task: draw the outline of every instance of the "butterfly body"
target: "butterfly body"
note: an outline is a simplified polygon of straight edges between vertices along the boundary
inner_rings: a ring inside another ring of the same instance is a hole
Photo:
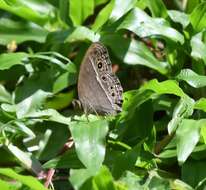
[[[115,114],[121,111],[122,101],[122,93],[123,91],[119,80],[116,75],[112,71],[112,67],[108,52],[106,48],[101,43],[97,42],[91,45],[87,51],[82,62],[80,69],[78,81],[78,93],[79,99],[85,112],[96,112],[103,115],[108,114]]]

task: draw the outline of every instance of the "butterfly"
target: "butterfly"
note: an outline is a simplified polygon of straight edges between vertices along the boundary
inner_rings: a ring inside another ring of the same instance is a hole
[[[78,80],[78,94],[79,100],[83,108],[86,113],[94,112],[101,115],[114,115],[122,111],[122,105],[123,101],[122,97],[123,89],[119,80],[116,75],[112,71],[112,66],[107,48],[100,42],[95,42],[89,47],[85,55],[81,64],[80,69]]]

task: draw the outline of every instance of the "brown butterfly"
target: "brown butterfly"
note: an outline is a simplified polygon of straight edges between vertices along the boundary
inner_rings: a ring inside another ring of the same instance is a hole
[[[81,64],[80,69],[78,81],[78,93],[79,99],[83,108],[86,113],[91,112],[95,112],[102,115],[106,115],[110,114],[114,115],[122,110],[122,102],[123,104],[122,96],[123,90],[119,80],[116,75],[112,71],[112,66],[107,49],[106,47],[99,42],[95,42],[90,46],[85,55]]]

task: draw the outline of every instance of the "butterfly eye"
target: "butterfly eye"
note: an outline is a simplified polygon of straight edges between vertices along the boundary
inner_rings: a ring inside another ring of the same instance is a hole
[[[98,64],[98,68],[101,69],[102,67],[102,63],[100,61]]]
[[[113,89],[113,86],[111,86],[110,89]]]

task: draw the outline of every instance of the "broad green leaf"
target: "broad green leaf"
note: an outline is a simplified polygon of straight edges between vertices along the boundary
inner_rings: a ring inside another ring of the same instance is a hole
[[[183,35],[176,30],[170,27],[168,23],[164,19],[160,18],[153,18],[146,14],[145,12],[138,8],[135,8],[129,12],[117,28],[117,30],[121,29],[125,29],[129,30],[133,32],[138,36],[142,38],[151,36],[165,39],[169,39],[177,43],[178,42],[182,44],[184,43],[184,39]]]
[[[147,83],[138,90],[129,91],[124,94],[123,112],[121,114],[121,118],[125,118],[127,115],[127,119],[129,119],[134,113],[136,109],[136,108],[149,99],[151,99],[153,95],[172,94],[181,97],[185,97],[186,95],[178,85],[178,84],[176,81],[170,80],[159,82],[155,79],[153,80],[152,80]]]
[[[154,80],[152,80],[145,84],[142,88],[144,90],[151,90],[155,92],[155,93],[159,95],[164,94],[171,94],[181,97],[187,96],[186,95],[178,85],[178,84],[176,81],[172,80],[167,80],[162,82],[158,82],[155,78]]]
[[[194,106],[195,109],[201,110],[205,112],[206,112],[206,98],[201,98],[197,101],[196,102]]]
[[[123,184],[125,188],[123,189],[128,190],[134,190],[141,189],[144,187],[141,184],[142,180],[141,176],[137,175],[136,175],[133,173],[129,171],[125,171],[125,172],[121,178],[116,182],[116,184],[122,186],[122,184]]]
[[[102,166],[96,175],[93,174],[93,176],[87,169],[73,170],[71,171],[70,176],[71,174],[70,181],[75,189],[84,190],[84,189],[99,190],[116,190],[114,182],[111,174],[109,170],[106,166]]]
[[[74,0],[70,0],[69,3],[70,3],[69,6],[69,14],[71,15],[69,15],[75,26],[76,25],[81,25],[87,17],[93,14],[94,10],[94,0],[87,0],[89,1],[81,0],[77,0],[79,1]]]
[[[162,74],[166,74],[167,73],[169,68],[169,64],[165,62],[162,62],[156,59],[152,53],[144,43],[137,41],[133,39],[132,40],[121,37],[123,36],[117,35],[112,35],[108,36],[102,36],[102,40],[104,44],[108,45],[117,57],[125,63],[131,65],[143,65],[159,72]],[[114,43],[117,42],[118,40],[118,43]],[[118,45],[121,44],[121,46]]]
[[[130,10],[135,7],[135,5],[137,1],[138,0],[126,0],[128,1],[122,0],[115,0],[114,3],[114,4],[110,17],[109,16],[110,22],[118,21],[117,20]]]
[[[71,148],[73,149],[69,150],[62,155],[50,160],[43,165],[43,168],[47,168],[45,169],[52,168],[70,168],[74,169],[83,168],[83,165],[78,158],[76,153],[75,149]]]
[[[23,101],[16,105],[16,110],[17,118],[32,117],[32,114],[36,112],[41,109],[41,108],[43,104],[50,95],[51,97],[51,94],[43,91],[42,90],[38,90],[36,93],[29,97],[23,100]]]
[[[27,3],[24,2],[19,0],[15,1],[13,1],[9,3],[7,1],[1,0],[0,1],[0,9],[2,9],[9,12],[14,14],[20,17],[33,22],[39,25],[43,25],[47,22],[48,22],[49,17],[49,13],[48,10],[52,11],[51,7],[47,6],[45,9],[38,12],[39,11],[34,10],[34,7],[41,7],[43,6],[39,4],[38,6],[30,6],[31,4],[27,2]]]
[[[100,35],[99,34],[94,32],[88,28],[86,27],[80,26],[74,29],[74,30],[70,32],[65,40],[65,42],[69,42],[82,41],[88,40],[92,42],[98,41],[100,37]]]
[[[35,138],[36,136],[32,130],[26,126],[23,122],[17,121],[14,122],[21,131],[29,137],[31,138]]]
[[[201,131],[201,135],[203,139],[205,144],[206,144],[206,125],[204,126],[202,126]]]
[[[76,94],[74,90],[73,90],[71,91],[70,91],[66,93],[59,93],[56,95],[53,96],[55,97],[49,98],[46,102],[45,107],[48,108],[59,110],[63,109],[70,105],[75,97]]]
[[[27,169],[33,172],[37,175],[42,171],[41,163],[35,158],[27,153],[25,152],[24,152],[16,146],[15,146],[10,142],[9,142],[5,144],[6,149],[15,156],[15,157],[20,163],[22,165]]]
[[[134,169],[135,168],[135,164],[141,151],[141,144],[139,144],[136,146],[131,150],[129,150],[123,153],[114,161],[114,165],[112,169],[112,173],[115,179],[116,179],[120,178],[123,173],[123,172],[128,170],[130,171]]]
[[[37,118],[41,120],[50,121],[52,121],[60,123],[67,125],[69,125],[71,121],[71,118],[69,117],[65,117],[56,111],[57,110],[52,109],[38,110],[39,109],[34,110],[30,109],[32,110],[30,111],[25,115],[24,116],[24,117]],[[39,106],[37,105],[36,105],[37,107]]]
[[[115,0],[111,0],[99,13],[96,18],[94,24],[93,23],[92,28],[95,32],[96,31],[103,25],[107,22],[114,6]]]
[[[146,0],[146,3],[148,7],[152,13],[152,16],[155,17],[159,17],[166,18],[167,16],[167,10],[162,0],[155,0],[149,1],[151,0]]]
[[[70,177],[69,179],[71,183],[74,188],[75,189],[80,190],[81,186],[89,179],[93,176],[93,175],[89,169],[71,169],[70,172]],[[92,189],[90,186],[88,189]]]
[[[35,130],[37,138],[32,141],[28,141],[24,143],[28,148],[29,149],[31,144],[31,147],[37,145],[38,149],[35,153],[35,155],[38,159],[47,161],[48,160],[52,159],[57,156],[61,151],[62,153],[62,148],[64,147],[65,143],[67,143],[70,136],[70,133],[68,127],[69,122],[65,123],[60,123],[63,121],[59,120],[62,118],[57,118],[59,119],[54,122],[49,117],[48,120],[44,119],[48,122],[37,123],[34,127],[39,128]]]
[[[114,183],[113,177],[112,176],[109,170],[106,166],[102,166],[99,172],[96,176],[93,177],[93,184],[95,184],[94,186],[98,187],[96,188],[94,189],[101,190],[116,190]]]
[[[48,35],[47,40],[50,43],[54,44],[59,43],[63,43],[68,42],[70,43],[78,41],[89,41],[94,42],[99,40],[100,36],[100,34],[96,33],[88,28],[83,26],[76,26],[78,27],[73,27],[67,30],[58,31],[52,32]]]
[[[138,107],[145,102],[151,98],[153,94],[153,91],[151,90],[131,90],[133,91],[128,91],[124,93],[123,110],[121,113],[121,120],[127,119],[125,120],[127,120],[131,119],[135,112],[137,108]]]
[[[34,24],[22,22],[17,22],[10,19],[9,19],[4,18],[0,19],[0,44],[2,45],[6,45],[13,42],[17,44],[19,44],[26,41],[34,41],[42,43],[45,42],[48,32],[44,29]]]
[[[5,53],[0,55],[0,70],[5,70],[10,68],[15,65],[22,65],[24,64],[23,61],[24,60],[28,58],[28,54],[21,52],[17,52],[19,53]]]
[[[22,175],[18,174],[11,169],[7,168],[1,168],[0,170],[0,174],[6,177],[8,177],[15,180],[19,181],[27,186],[32,190],[47,190],[37,179],[31,176]]]
[[[179,23],[184,27],[182,28],[186,28],[189,24],[190,23],[189,16],[186,14],[182,12],[174,10],[168,10],[167,12],[169,16],[172,20],[174,22]]]
[[[205,174],[206,165],[204,161],[198,160],[188,160],[188,161],[184,163],[181,169],[181,176],[184,181],[193,187],[197,186],[199,182],[205,178],[206,178],[206,172]],[[199,190],[202,188],[198,189]],[[192,174],[194,175],[191,175]]]
[[[65,72],[59,76],[53,84],[53,92],[56,93],[64,89],[65,88],[67,88],[72,85],[76,84],[77,78],[77,71],[76,67],[73,63],[69,63],[66,69],[67,69],[67,72]]]
[[[190,20],[193,27],[195,31],[195,32],[199,32],[205,28],[206,26],[206,2],[203,2],[201,3],[195,7],[195,8],[190,15]]]
[[[205,55],[206,49],[206,43],[204,39],[205,39],[206,35],[206,31],[202,31],[204,32],[201,32],[193,36],[190,43],[191,43],[192,50],[191,55],[193,57],[198,60],[198,59],[203,60],[206,65],[206,53]]]
[[[107,0],[95,0],[95,6],[97,6],[105,3],[109,1]]]
[[[201,0],[189,0],[189,2],[188,0],[185,8],[185,12],[190,13],[196,8],[199,3],[200,5]]]
[[[11,188],[13,187],[8,183],[0,179],[0,187],[5,190],[11,190],[15,188]]]
[[[0,84],[0,102],[8,103],[12,103],[12,97],[10,93],[6,90],[4,86]]]
[[[189,69],[182,69],[178,75],[175,77],[179,80],[182,80],[186,82],[190,85],[195,88],[200,88],[206,86],[206,76],[200,75],[199,75],[193,71]]]
[[[164,172],[159,171],[158,173],[156,170],[153,170],[149,172],[149,176],[146,181],[146,182],[143,187],[146,189],[160,189],[169,190],[173,189],[180,190],[192,190],[194,189],[182,181],[177,179],[173,179],[169,173],[162,171]]]
[[[148,100],[146,101],[137,107],[135,106],[136,108],[134,112],[134,113],[129,111],[129,119],[124,122],[119,123],[121,127],[119,127],[120,133],[118,138],[125,143],[130,145],[134,145],[141,140],[147,138],[148,142],[150,139],[149,135],[150,136],[152,132],[153,124],[153,117],[154,117],[152,101],[150,100]],[[147,119],[144,118],[145,114],[147,117]],[[129,166],[131,163],[130,161],[130,164],[126,164]],[[126,153],[123,155],[126,156]],[[123,131],[125,132],[121,132],[121,130]],[[137,150],[137,148],[134,149]],[[120,170],[122,169],[117,169]]]
[[[80,160],[85,166],[85,167],[94,172],[98,170],[101,166],[104,159],[105,153],[105,139],[108,129],[108,123],[104,120],[97,120],[95,121],[90,121],[92,122],[84,121],[75,121],[70,123],[69,127],[71,131],[72,137],[73,137],[77,154]]]
[[[92,27],[93,30],[96,31],[104,24],[108,21],[110,24],[116,21],[120,18],[130,10],[135,7],[137,0],[126,0],[128,1],[122,0],[111,0],[100,12],[97,16],[97,17]]]
[[[173,116],[172,115],[172,119],[168,124],[168,133],[170,134],[174,132],[183,119],[188,117],[192,115],[193,114],[194,104],[194,100],[188,97],[182,97],[177,104],[174,109]]]
[[[206,120],[205,119],[197,120],[188,119],[184,119],[179,125],[179,126],[176,132],[177,142],[177,155],[178,161],[180,164],[184,163],[192,152],[199,140],[200,136],[200,130],[202,126],[205,126],[206,122]]]

